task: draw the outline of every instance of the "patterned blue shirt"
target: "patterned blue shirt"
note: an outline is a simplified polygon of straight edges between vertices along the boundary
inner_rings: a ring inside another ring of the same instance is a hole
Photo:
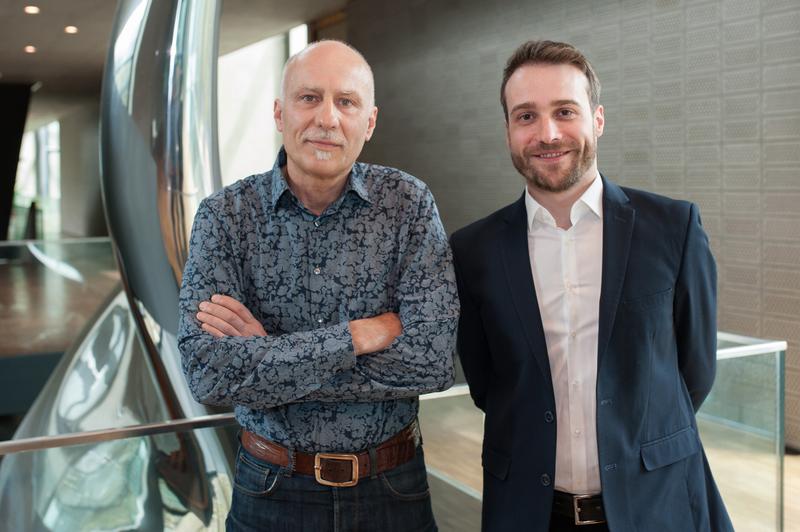
[[[204,199],[196,213],[180,296],[180,322],[178,339],[184,373],[195,400],[211,405],[234,406],[237,419],[244,428],[293,449],[309,452],[353,452],[380,443],[414,420],[418,410],[418,394],[447,389],[454,381],[453,354],[459,307],[449,245],[430,190],[415,177],[393,168],[355,163],[342,195],[318,217],[306,209],[289,189],[281,169],[287,162],[283,148],[271,172],[248,177]],[[243,303],[263,325],[269,336],[216,338],[202,330],[196,316],[198,304],[216,293],[226,294]],[[348,325],[351,320],[372,317],[390,311],[399,313],[404,332],[384,351],[355,357]]]

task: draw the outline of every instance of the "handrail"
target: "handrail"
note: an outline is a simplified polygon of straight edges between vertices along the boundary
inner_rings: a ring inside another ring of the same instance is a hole
[[[134,437],[176,432],[184,432],[196,429],[228,426],[236,424],[234,413],[224,413],[159,422],[134,425],[123,427],[28,438],[0,442],[0,456],[13,453],[54,448],[109,441]],[[468,388],[466,384],[459,384],[445,391],[426,394],[420,397],[421,400],[437,399],[464,395],[468,394]]]
[[[111,238],[107,236],[103,237],[76,237],[52,239],[24,239],[0,241],[0,247],[23,247],[29,244],[33,244],[54,245],[58,244],[71,245],[111,242]]]
[[[139,436],[149,436],[157,434],[176,432],[183,432],[195,429],[227,426],[236,424],[234,413],[223,413],[191,418],[144,424],[108,429],[103,429],[73,433],[20,439],[0,442],[0,456],[17,452],[30,451],[115,440]]]

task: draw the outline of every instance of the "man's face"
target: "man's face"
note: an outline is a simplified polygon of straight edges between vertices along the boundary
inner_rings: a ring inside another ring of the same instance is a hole
[[[514,166],[527,180],[529,185],[543,191],[554,192],[566,191],[580,182],[590,181],[597,175],[596,154],[598,137],[603,133],[604,117],[602,105],[592,111],[587,90],[588,80],[579,69],[571,65],[532,64],[520,67],[509,79],[505,89],[508,112],[507,141]]]
[[[332,180],[347,175],[375,127],[377,111],[373,103],[371,74],[361,58],[343,44],[330,42],[318,45],[297,58],[288,68],[284,82],[282,98],[275,101],[274,113],[277,129],[283,133],[283,142],[287,154],[289,175],[298,178],[298,174],[315,179]]]

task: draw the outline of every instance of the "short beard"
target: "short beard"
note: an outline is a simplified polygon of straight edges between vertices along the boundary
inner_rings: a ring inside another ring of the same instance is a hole
[[[563,192],[575,186],[592,166],[596,157],[597,137],[595,136],[591,144],[586,144],[583,151],[564,177],[555,183],[548,181],[545,175],[540,173],[528,162],[533,155],[526,155],[524,149],[522,155],[512,152],[511,157],[513,165],[522,176],[534,187],[543,191],[555,193]],[[559,151],[568,146],[558,144],[552,145],[543,143],[539,145],[540,150],[546,150]]]
[[[331,159],[331,154],[332,153],[321,150],[316,150],[314,151],[315,155],[315,158],[320,161],[326,161]]]

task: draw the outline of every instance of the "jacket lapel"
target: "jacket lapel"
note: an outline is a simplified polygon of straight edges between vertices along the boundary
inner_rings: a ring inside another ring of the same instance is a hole
[[[501,240],[502,256],[509,288],[514,305],[519,316],[526,339],[540,368],[547,382],[552,382],[546,343],[531,268],[528,250],[527,219],[524,195],[519,200],[511,205],[505,218],[506,226],[503,231]]]
[[[603,177],[604,192],[603,197],[603,233],[602,274],[598,334],[598,368],[607,349],[613,327],[627,268],[629,252],[635,217],[635,210],[628,204],[629,200],[621,188]]]

